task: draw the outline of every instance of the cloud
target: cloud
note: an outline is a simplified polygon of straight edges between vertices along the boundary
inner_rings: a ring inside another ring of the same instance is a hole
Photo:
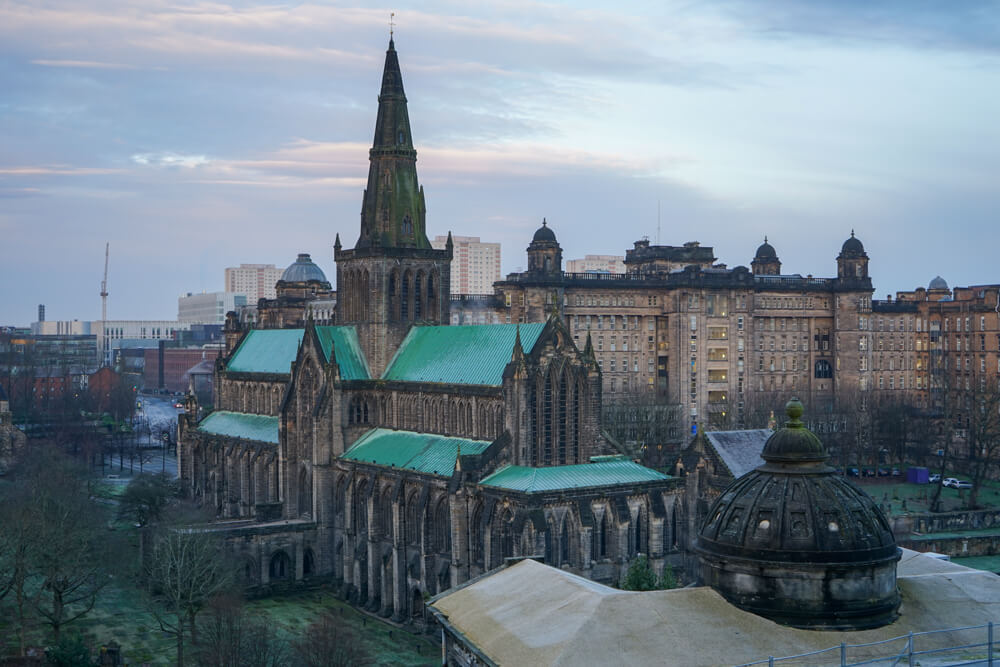
[[[0,166],[0,175],[15,176],[42,176],[63,175],[74,176],[105,175],[122,173],[122,169],[87,167],[76,167],[65,165],[33,165],[31,166]]]
[[[804,36],[849,43],[898,44],[913,48],[932,48],[963,51],[1000,52],[1000,13],[994,0],[953,0],[946,2],[931,0],[829,0],[805,2],[798,0],[774,0],[764,3],[747,0],[728,0],[717,5],[722,12],[773,37]]]
[[[171,152],[160,152],[156,153],[140,153],[131,155],[131,161],[137,165],[157,167],[168,167],[193,168],[205,165],[210,162],[209,158],[204,155],[183,155]]]
[[[82,68],[105,69],[117,69],[124,70],[141,69],[137,66],[123,63],[118,63],[78,60],[38,59],[30,60],[31,64],[50,67]]]

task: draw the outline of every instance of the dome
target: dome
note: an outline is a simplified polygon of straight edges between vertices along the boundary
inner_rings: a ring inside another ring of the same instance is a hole
[[[547,228],[547,221],[543,218],[542,226],[535,232],[532,241],[535,242],[556,242],[556,237],[551,228]]]
[[[928,286],[928,290],[948,290],[949,288],[947,283],[941,276],[937,276],[932,280],[931,280]]]
[[[852,629],[878,627],[894,620],[900,599],[896,587],[896,563],[900,556],[888,521],[872,499],[825,464],[829,456],[818,437],[801,422],[802,404],[794,398],[785,406],[789,421],[769,438],[761,455],[766,463],[734,481],[717,499],[700,528],[695,548],[700,557],[702,579],[736,606],[786,625],[805,628]]]
[[[864,255],[864,247],[861,241],[855,237],[853,229],[850,238],[846,240],[842,246],[841,254],[846,255]]]
[[[768,242],[765,236],[764,242],[756,249],[755,259],[760,260],[770,260],[777,259],[776,250]]]
[[[322,270],[315,264],[312,261],[309,254],[304,253],[300,253],[295,262],[288,267],[282,275],[281,280],[287,282],[303,282],[312,281],[327,282],[326,277]]]

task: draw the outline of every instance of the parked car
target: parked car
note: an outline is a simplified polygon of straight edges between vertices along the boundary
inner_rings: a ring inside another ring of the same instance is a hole
[[[942,484],[947,487],[951,488],[960,489],[965,489],[972,488],[972,483],[967,481],[961,480],[956,479],[958,478],[945,478]]]
[[[870,468],[866,468],[862,470],[862,476],[867,477],[874,477],[876,474],[875,470]]]
[[[894,476],[901,476],[901,472],[899,468],[894,467],[891,471],[891,475]]]
[[[941,481],[941,475],[936,473],[929,475],[928,480],[929,483],[940,483]]]
[[[858,477],[860,473],[859,474],[859,469],[856,467],[848,467],[846,470],[846,475],[849,476]]]
[[[885,468],[878,468],[877,473],[877,475],[881,477],[887,476],[891,475],[889,469]]]
[[[179,402],[177,402],[174,404],[174,408],[179,409],[183,409],[184,407],[183,403]]]

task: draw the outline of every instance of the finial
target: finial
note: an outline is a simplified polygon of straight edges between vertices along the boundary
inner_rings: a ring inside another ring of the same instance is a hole
[[[786,423],[786,426],[792,428],[801,428],[803,425],[800,418],[804,412],[804,406],[797,397],[792,397],[786,404],[785,408],[786,414],[789,418],[789,422]]]
[[[768,241],[767,235],[765,233],[764,240],[765,245]]]
[[[543,227],[548,225],[545,217],[543,217],[543,221],[542,223]]]
[[[851,237],[853,238],[855,237],[855,233],[853,228],[852,227],[851,233]]]
[[[389,24],[390,28],[390,40],[392,40],[394,32],[394,12],[392,12],[391,11]]]

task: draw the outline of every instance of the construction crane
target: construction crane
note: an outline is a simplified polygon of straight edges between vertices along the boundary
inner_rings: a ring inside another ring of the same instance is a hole
[[[108,294],[107,287],[108,262],[109,258],[109,242],[106,243],[105,260],[103,279],[101,283],[101,288],[100,295],[102,299],[102,322],[106,321],[107,317],[107,298]]]

